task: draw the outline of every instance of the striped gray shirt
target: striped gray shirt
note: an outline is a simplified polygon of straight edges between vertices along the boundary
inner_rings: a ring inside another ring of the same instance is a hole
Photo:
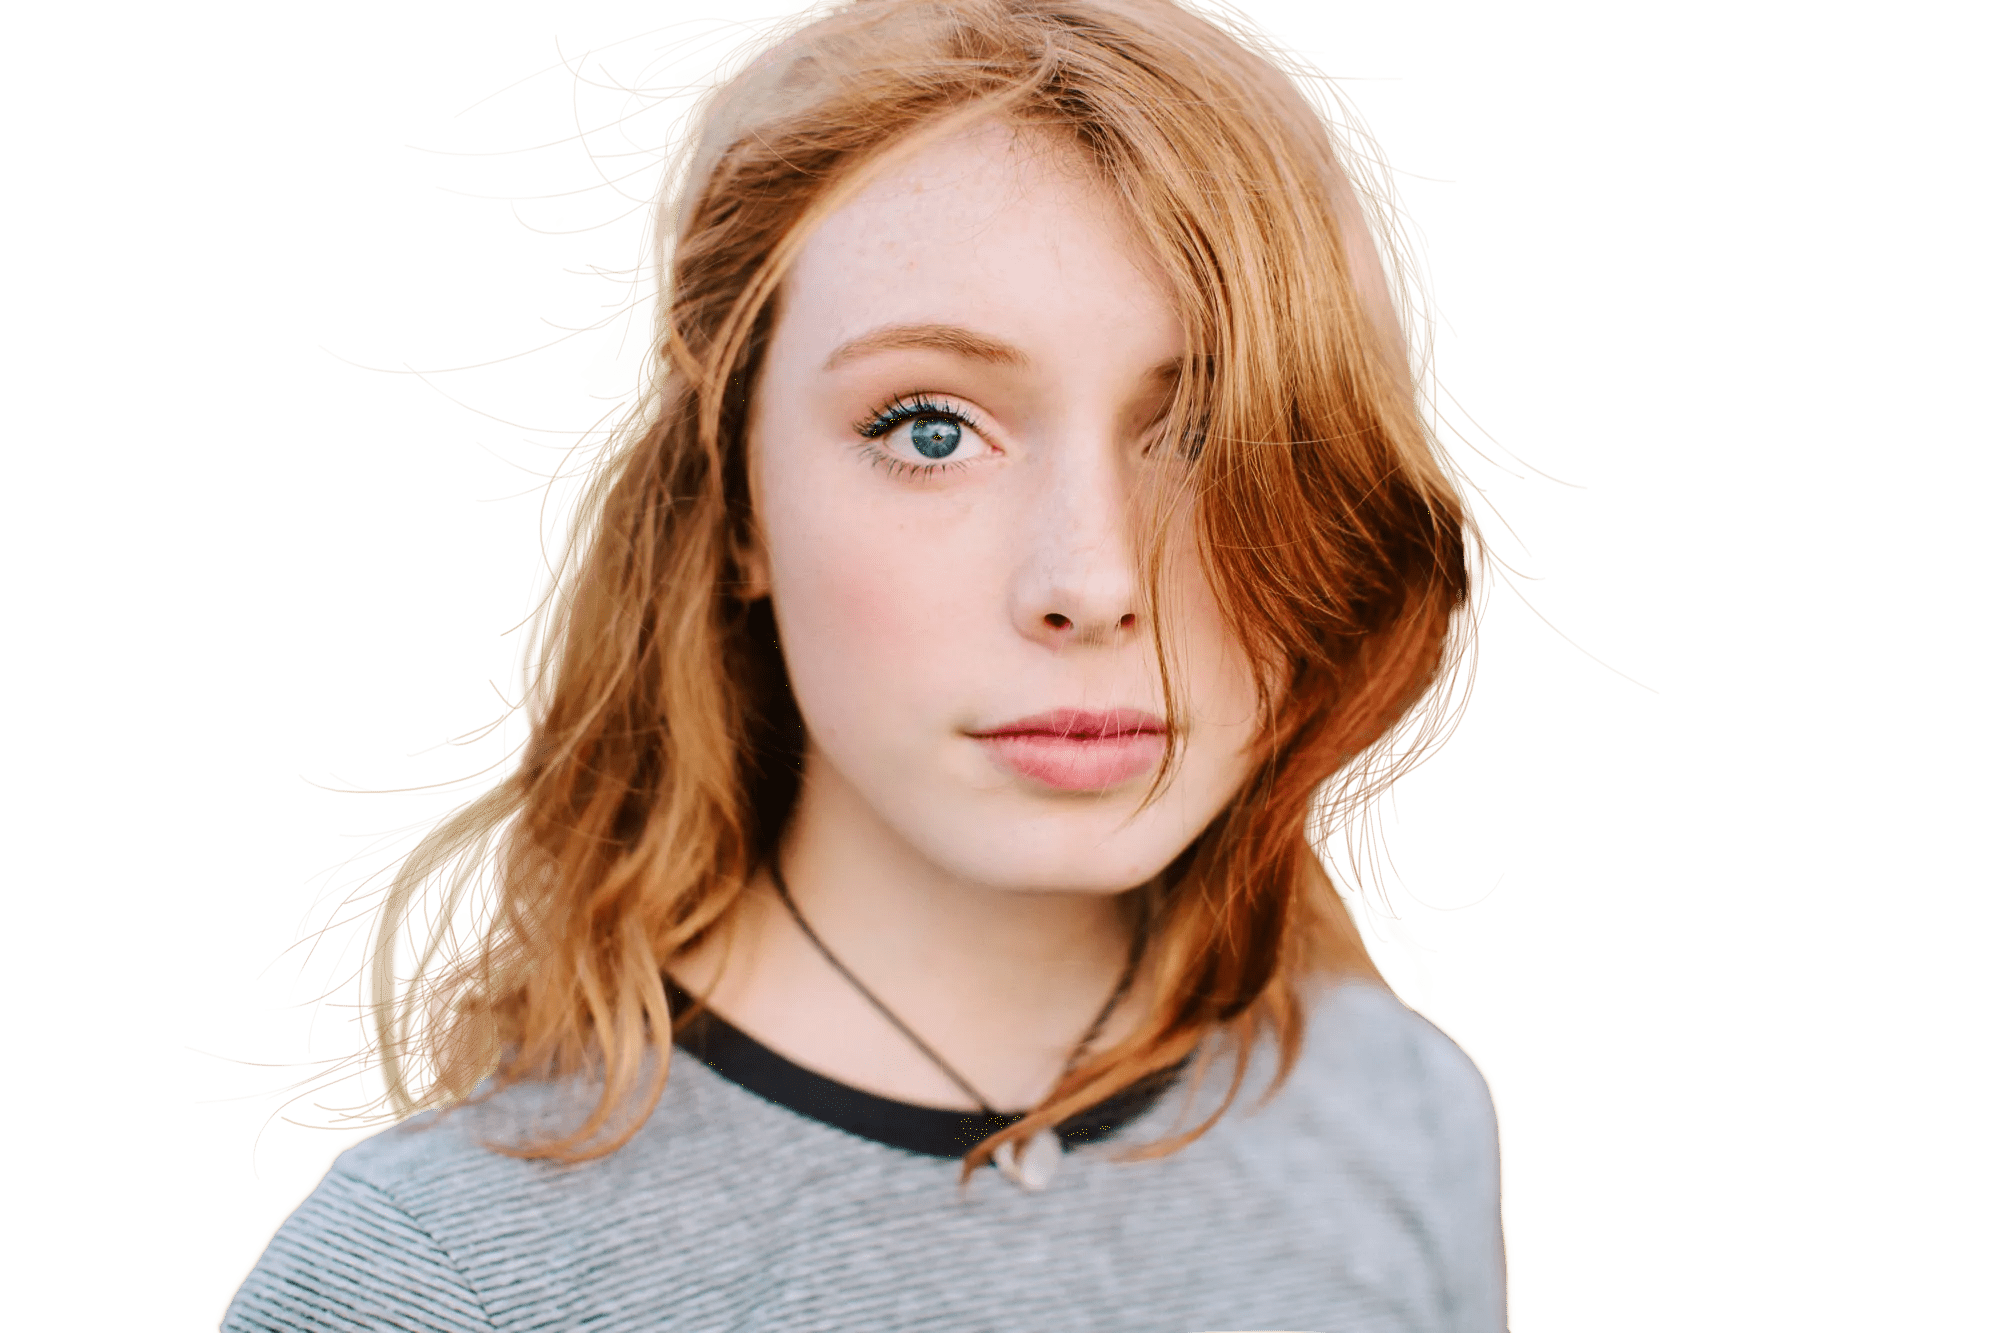
[[[1120,1152],[1164,1135],[1218,1092],[1169,1093],[1106,1141],[1075,1146],[1045,1193],[1027,1193],[990,1168],[960,1189],[957,1161],[866,1139],[756,1094],[680,1052],[660,1106],[631,1142],[608,1157],[570,1167],[506,1157],[480,1145],[575,1110],[576,1089],[515,1087],[476,1107],[411,1119],[348,1150],[277,1234],[224,1315],[223,1330],[655,1330],[1112,1333],[1193,1333],[1197,1330],[1489,1333],[1505,1325],[1495,1118],[1481,1075],[1451,1041],[1378,987],[1347,983],[1317,1003],[1300,1064],[1278,1095],[1263,1106],[1247,1095],[1204,1138],[1162,1160],[1119,1162]],[[1268,1076],[1269,1053],[1259,1052],[1248,1092]]]

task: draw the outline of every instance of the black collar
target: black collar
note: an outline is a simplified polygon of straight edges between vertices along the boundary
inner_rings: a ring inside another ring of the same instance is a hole
[[[987,1115],[901,1102],[854,1088],[793,1063],[705,1008],[677,1028],[675,1044],[729,1080],[772,1103],[857,1136],[918,1154],[942,1158],[961,1158],[987,1136],[1021,1119],[1023,1113]],[[1055,1130],[1064,1149],[1107,1139],[1153,1106],[1178,1079],[1185,1062],[1144,1079],[1060,1123]],[[669,978],[666,985],[674,1013],[686,1013],[695,1001]]]

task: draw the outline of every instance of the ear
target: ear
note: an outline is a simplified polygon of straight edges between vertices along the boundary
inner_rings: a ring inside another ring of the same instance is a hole
[[[771,585],[768,555],[759,523],[753,514],[737,527],[731,537],[729,554],[732,570],[735,576],[733,595],[741,602],[752,602],[770,597]]]

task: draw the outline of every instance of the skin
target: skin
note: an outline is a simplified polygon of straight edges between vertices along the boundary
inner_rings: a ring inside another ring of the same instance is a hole
[[[1181,760],[1159,798],[1147,803],[1153,769],[1098,791],[1062,791],[1013,770],[975,733],[1053,708],[1164,710],[1153,638],[1136,566],[1132,515],[1141,490],[1181,466],[1156,438],[1184,337],[1161,276],[1111,198],[1063,145],[991,124],[927,146],[879,176],[814,230],[789,274],[753,401],[748,447],[759,544],[746,561],[754,593],[769,593],[808,739],[802,792],[780,858],[799,908],[839,958],[997,1107],[1020,1109],[1044,1095],[1122,971],[1131,927],[1116,895],[1154,877],[1197,836],[1242,784],[1255,718],[1254,679],[1197,569],[1189,534],[1169,533],[1169,640],[1184,723]],[[914,1103],[967,1108],[971,1101],[812,951],[765,882],[754,885],[733,933],[672,965],[722,1015],[794,1061],[855,1086]],[[899,400],[957,415],[956,448],[935,463],[916,450],[913,432],[951,429],[907,420],[871,440],[856,429]],[[1108,1035],[1134,1020],[1127,1004]]]

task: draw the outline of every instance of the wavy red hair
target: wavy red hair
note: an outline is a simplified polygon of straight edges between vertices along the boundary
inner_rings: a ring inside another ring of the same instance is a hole
[[[1276,1042],[1280,1081],[1299,1050],[1310,987],[1326,977],[1376,975],[1345,906],[1313,851],[1313,837],[1349,820],[1414,749],[1387,739],[1436,731],[1440,680],[1455,663],[1469,587],[1467,516],[1421,415],[1407,353],[1357,194],[1328,121],[1255,39],[1167,0],[857,0],[802,24],[714,94],[659,224],[658,369],[648,395],[587,491],[531,676],[532,734],[517,772],[432,833],[401,868],[380,926],[372,973],[377,1042],[396,1110],[457,1104],[490,1086],[589,1072],[603,1082],[594,1112],[571,1132],[508,1150],[569,1161],[613,1151],[654,1109],[669,1071],[664,963],[723,927],[781,831],[795,793],[804,740],[767,604],[739,595],[750,515],[743,446],[746,405],[787,263],[812,227],[898,152],[974,121],[993,117],[1064,138],[1119,198],[1167,275],[1188,333],[1174,427],[1193,447],[1185,484],[1164,502],[1190,509],[1208,579],[1265,684],[1253,774],[1225,810],[1153,885],[1147,1016],[1129,1036],[1075,1068],[1025,1120],[980,1145],[967,1164],[1184,1059],[1214,1033],[1234,1035],[1236,1093],[1255,1040]],[[439,920],[477,886],[494,895],[478,947],[453,959],[435,934],[410,983],[397,982],[393,942],[427,891],[441,893]],[[1168,1151],[1206,1129],[1212,1118],[1150,1151]],[[1157,588],[1158,545],[1140,554]]]

